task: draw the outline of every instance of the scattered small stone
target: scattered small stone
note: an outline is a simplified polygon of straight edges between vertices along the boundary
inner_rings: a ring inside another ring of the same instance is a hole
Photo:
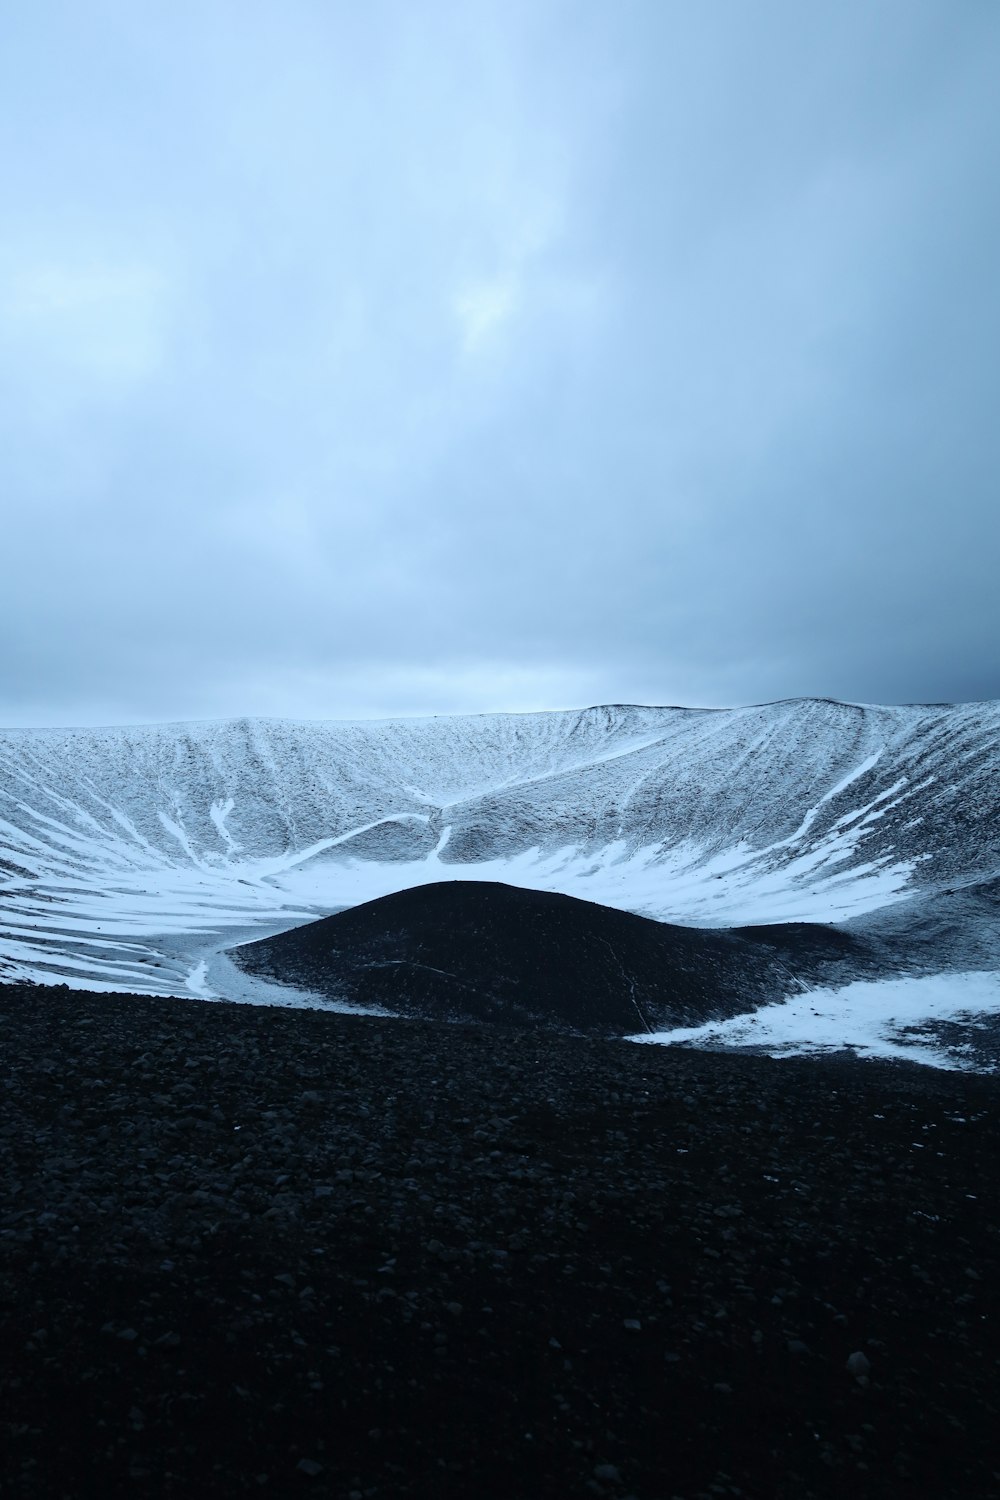
[[[869,1359],[862,1351],[854,1351],[849,1357],[846,1363],[847,1372],[856,1378],[864,1377],[869,1374],[871,1367]]]

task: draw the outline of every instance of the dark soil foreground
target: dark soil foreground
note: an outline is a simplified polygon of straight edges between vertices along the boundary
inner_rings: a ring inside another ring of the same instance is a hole
[[[0,1421],[3,1497],[175,1496],[440,1497],[444,1500],[715,1497],[987,1497],[1000,1494],[998,1319],[998,1131],[996,1081],[851,1060],[783,1061],[416,1022],[1,986],[3,1211],[0,1251]]]

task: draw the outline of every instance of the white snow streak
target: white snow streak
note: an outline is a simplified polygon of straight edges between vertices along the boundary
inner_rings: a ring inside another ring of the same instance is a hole
[[[207,961],[201,960],[192,968],[187,977],[186,982],[187,989],[200,998],[207,999],[216,998],[215,993],[206,985]]]

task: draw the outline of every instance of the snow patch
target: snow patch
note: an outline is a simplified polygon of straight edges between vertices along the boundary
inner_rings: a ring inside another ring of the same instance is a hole
[[[215,992],[209,989],[206,983],[207,965],[206,960],[201,960],[190,971],[186,980],[186,988],[201,999],[211,999],[216,998]]]
[[[748,1048],[776,1056],[851,1049],[863,1056],[915,1060],[951,1070],[962,1066],[953,1049],[946,1051],[932,1038],[907,1036],[905,1029],[931,1023],[1000,1014],[1000,972],[968,972],[856,982],[841,988],[814,989],[748,1014],[701,1026],[632,1036],[627,1041],[668,1045],[683,1043],[712,1048]]]

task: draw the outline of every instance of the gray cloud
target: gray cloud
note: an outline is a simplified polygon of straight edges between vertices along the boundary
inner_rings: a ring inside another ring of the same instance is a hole
[[[596,700],[726,703],[810,693],[883,701],[1000,697],[996,392],[1000,321],[1000,132],[994,104],[1000,17],[989,3],[790,4],[428,4],[134,7],[112,0],[87,10],[46,0],[12,19],[0,69],[0,132],[9,184],[0,218],[0,487],[4,513],[0,721],[74,722],[251,713],[328,716],[562,706]]]

